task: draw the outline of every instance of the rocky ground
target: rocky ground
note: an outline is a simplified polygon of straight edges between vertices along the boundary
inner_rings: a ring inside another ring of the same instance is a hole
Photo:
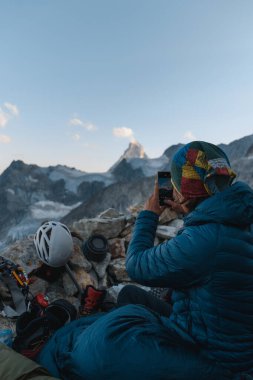
[[[115,303],[118,292],[125,284],[133,283],[126,272],[125,267],[125,258],[126,252],[131,236],[137,213],[140,212],[138,208],[132,210],[131,215],[126,216],[113,209],[106,210],[95,218],[87,219],[82,219],[73,223],[69,228],[81,237],[82,241],[78,238],[74,237],[74,250],[69,262],[70,267],[80,287],[84,290],[87,285],[91,284],[98,288],[107,288],[107,300]],[[46,281],[36,276],[32,276],[33,282],[30,286],[30,290],[34,296],[39,293],[45,294],[51,302],[60,298],[68,299],[77,309],[80,302],[76,287],[69,275],[64,269],[62,271],[56,280],[52,282]],[[23,267],[27,274],[40,267],[41,263],[38,259],[33,241],[33,237],[31,235],[26,239],[17,241],[0,254]],[[82,251],[82,244],[93,234],[101,234],[108,239],[108,244],[109,248],[104,260],[99,263],[87,260]],[[183,223],[181,219],[173,212],[166,210],[160,218],[159,224],[156,235],[155,244],[159,243],[174,236]],[[0,316],[0,329],[9,327],[15,331],[15,321]],[[0,296],[4,299],[8,293],[4,283],[0,281]]]

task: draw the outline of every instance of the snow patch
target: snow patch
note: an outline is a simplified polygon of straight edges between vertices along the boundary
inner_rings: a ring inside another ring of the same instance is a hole
[[[14,241],[23,239],[26,235],[27,238],[29,234],[34,233],[35,233],[37,228],[38,228],[40,223],[32,221],[22,221],[19,225],[11,227],[8,232],[6,242],[8,244]]]
[[[85,174],[86,173],[79,170],[59,165],[55,167],[54,167],[49,176],[52,180],[56,180],[67,177],[75,179],[81,177],[85,175]]]
[[[169,164],[169,160],[167,156],[163,155],[162,157],[151,159],[146,159],[134,158],[136,159],[127,160],[135,170],[139,168],[142,169],[143,172],[145,176],[149,177],[154,175],[159,171],[164,169]],[[168,170],[168,169],[169,168],[165,169]]]
[[[71,169],[63,166],[56,166],[49,174],[49,178],[53,181],[57,181],[63,179],[65,182],[65,188],[69,191],[75,193],[77,193],[77,189],[79,185],[83,182],[87,182],[100,181],[104,183],[106,187],[107,186],[112,183],[112,179],[110,177],[107,173],[103,174],[95,173],[85,173],[81,171],[75,169]]]
[[[1,251],[6,247],[6,243],[2,241],[0,241],[0,249]]]
[[[30,175],[29,174],[28,179],[29,181],[35,183],[39,182],[37,181],[39,180],[34,178]]]
[[[33,204],[30,208],[31,214],[33,218],[37,220],[44,219],[46,220],[55,219],[57,220],[60,219],[66,215],[73,209],[77,207],[82,203],[80,202],[79,202],[70,206],[62,204],[62,203],[50,201],[40,201]]]
[[[98,173],[89,173],[88,175],[87,173],[84,179],[84,182],[93,182],[95,181],[102,182],[107,186],[113,183],[115,180],[111,174],[111,173],[100,174]]]
[[[9,188],[5,190],[7,191],[5,192],[7,192],[13,195],[15,194],[15,191],[13,189]]]

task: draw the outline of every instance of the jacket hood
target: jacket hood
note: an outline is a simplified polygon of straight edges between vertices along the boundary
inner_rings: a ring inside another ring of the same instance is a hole
[[[237,182],[225,190],[210,197],[197,206],[195,210],[189,214],[184,218],[185,226],[207,223],[218,223],[239,226],[244,227],[253,223],[253,190],[246,184],[242,182]]]

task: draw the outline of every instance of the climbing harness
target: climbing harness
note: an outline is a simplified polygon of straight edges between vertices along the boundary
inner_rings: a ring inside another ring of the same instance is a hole
[[[20,266],[7,259],[0,255],[0,276],[1,278],[8,288],[11,294],[14,308],[4,303],[3,299],[0,299],[2,306],[2,310],[0,313],[3,316],[11,318],[16,318],[24,312],[28,310],[33,297],[29,290],[30,279],[28,277],[24,269]]]
[[[35,296],[30,292],[29,287],[31,280],[25,271],[22,267],[7,259],[0,255],[0,277],[9,290],[11,295],[14,308],[6,303],[0,297],[0,304],[2,304],[2,310],[0,311],[0,315],[9,318],[16,318],[25,312],[29,311],[33,308],[46,308],[49,304],[47,297],[44,294],[40,293]]]

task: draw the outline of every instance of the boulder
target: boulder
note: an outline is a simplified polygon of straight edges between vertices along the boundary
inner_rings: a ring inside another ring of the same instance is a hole
[[[125,259],[121,258],[117,258],[111,262],[108,268],[108,272],[115,282],[117,284],[124,282],[131,282],[131,280],[126,271],[125,263]]]
[[[82,238],[86,240],[93,234],[101,234],[108,239],[117,237],[121,232],[124,228],[126,224],[126,217],[119,217],[117,218],[112,218],[104,219],[98,218],[86,219],[82,219],[73,223],[72,229],[79,233]]]
[[[103,279],[106,275],[106,271],[109,264],[111,260],[111,253],[107,252],[106,255],[106,257],[100,262],[91,261],[92,266],[99,280]]]
[[[112,259],[115,259],[120,257],[124,258],[126,253],[125,246],[125,239],[123,238],[116,238],[108,240],[109,250],[111,254]]]
[[[124,214],[121,213],[117,210],[113,208],[110,208],[106,210],[99,214],[97,217],[103,219],[117,218],[124,215]]]

